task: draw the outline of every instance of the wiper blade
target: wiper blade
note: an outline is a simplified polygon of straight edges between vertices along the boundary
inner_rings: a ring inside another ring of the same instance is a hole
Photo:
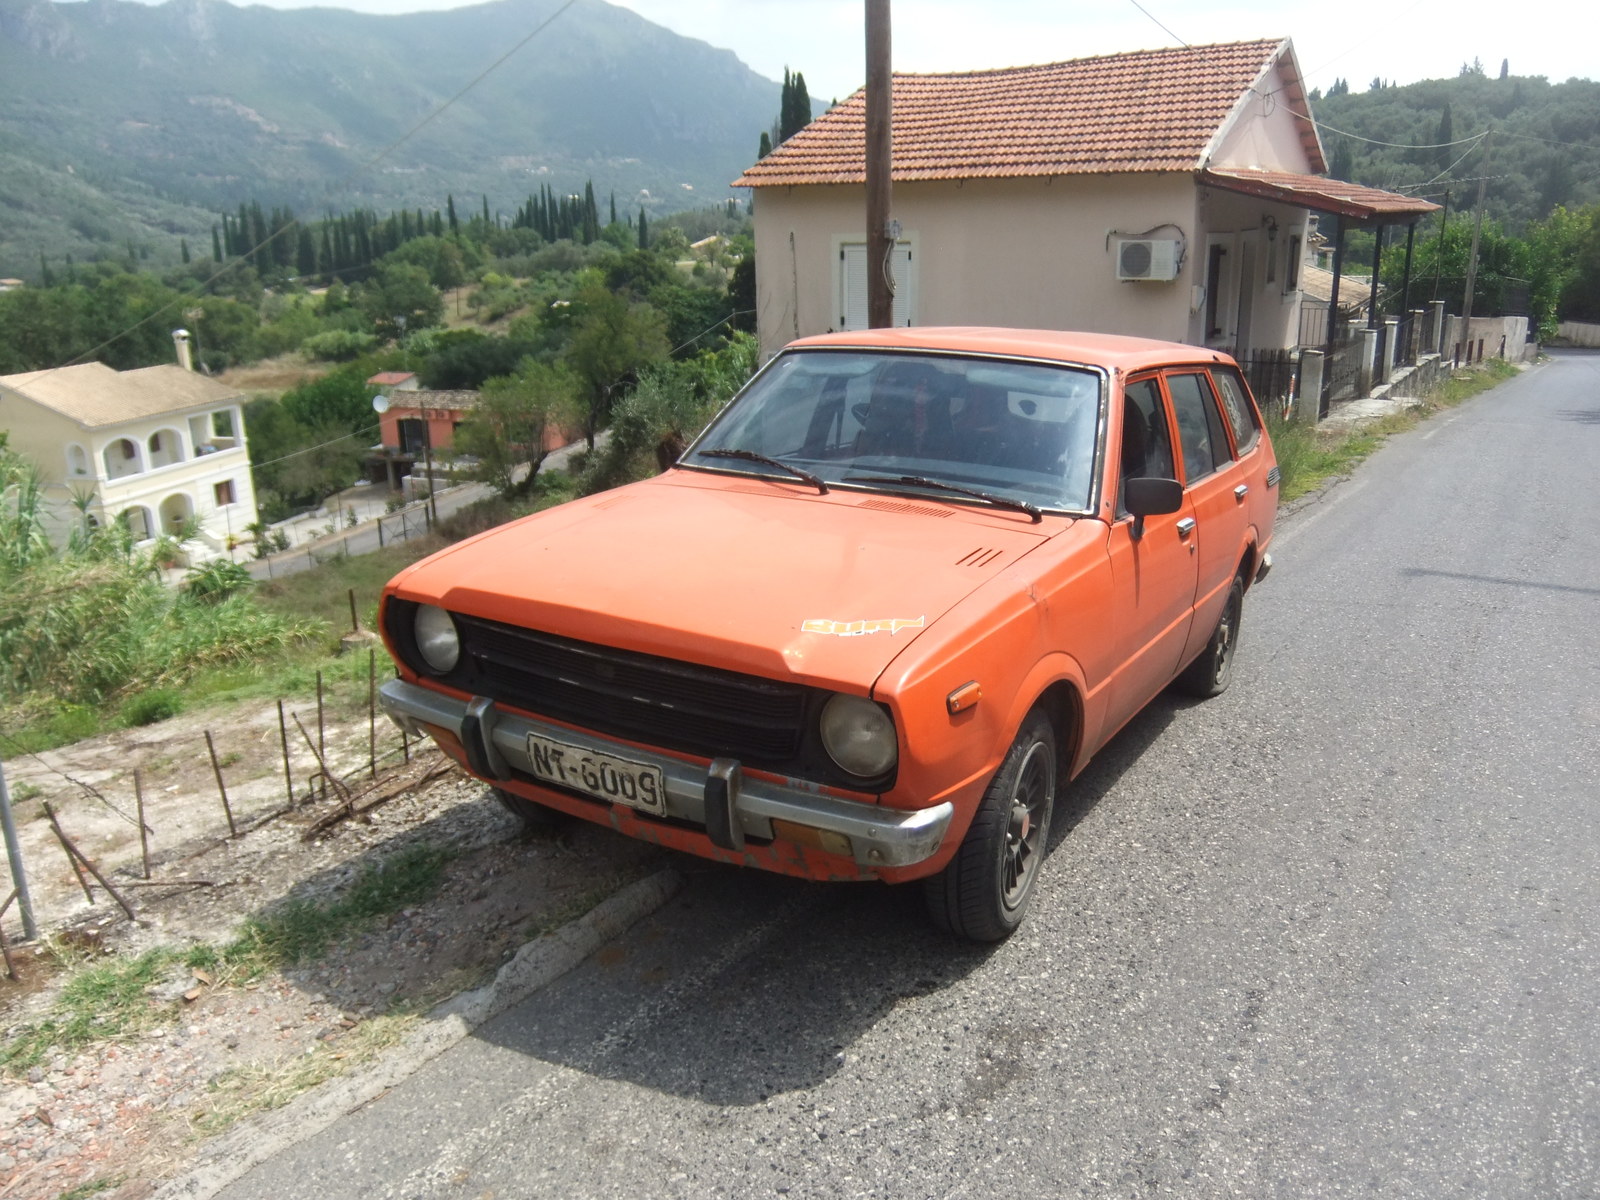
[[[1042,522],[1042,510],[1028,502],[921,476],[903,475],[891,477],[867,476],[847,476],[843,482],[893,484],[918,487],[955,493],[974,498],[996,506],[1024,512],[1031,517],[1034,523]]]
[[[695,454],[706,457],[734,459],[759,463],[777,468],[809,484],[818,488],[820,494],[828,494],[829,488],[825,481],[814,474],[780,459],[747,449],[731,448],[699,449]]]

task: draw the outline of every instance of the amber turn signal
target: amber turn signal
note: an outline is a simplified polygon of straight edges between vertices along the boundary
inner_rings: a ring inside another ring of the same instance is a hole
[[[981,697],[981,687],[976,681],[972,681],[952,691],[947,697],[947,708],[950,714],[954,715],[975,707]]]
[[[781,819],[773,818],[771,823],[775,837],[815,848],[828,853],[848,857],[853,856],[850,838],[840,833],[816,828]]]

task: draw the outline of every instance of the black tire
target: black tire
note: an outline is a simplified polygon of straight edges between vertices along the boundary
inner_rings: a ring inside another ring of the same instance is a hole
[[[974,942],[998,942],[1012,934],[1022,921],[1044,859],[1056,789],[1057,754],[1055,734],[1044,712],[1036,709],[1029,713],[984,796],[963,841],[946,869],[924,881],[925,898],[932,921],[943,930]]]
[[[524,835],[552,835],[565,829],[572,819],[568,815],[499,788],[490,788],[492,794],[507,810],[519,819]]]
[[[1179,690],[1202,699],[1221,695],[1229,686],[1240,630],[1244,584],[1244,575],[1236,575],[1216,627],[1204,650],[1175,681]]]

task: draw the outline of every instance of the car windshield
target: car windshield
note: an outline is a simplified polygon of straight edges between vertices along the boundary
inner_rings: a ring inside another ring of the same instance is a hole
[[[1066,365],[946,355],[819,349],[786,352],[723,411],[679,461],[683,466],[772,476],[805,486],[806,475],[830,485],[889,490],[918,490],[919,479],[931,494],[939,484],[957,485],[1002,500],[1057,510],[1090,511],[1102,425],[1102,377],[1095,371]]]

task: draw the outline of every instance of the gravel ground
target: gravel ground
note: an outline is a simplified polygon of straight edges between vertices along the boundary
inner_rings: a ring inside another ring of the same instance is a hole
[[[557,840],[530,840],[483,789],[430,749],[382,782],[414,789],[374,810],[366,820],[345,821],[311,842],[302,835],[328,808],[316,804],[265,822],[238,838],[186,849],[157,864],[156,878],[206,879],[213,887],[129,891],[139,918],[131,923],[102,895],[94,908],[83,907],[58,935],[89,959],[204,941],[219,945],[248,917],[281,900],[329,898],[364,868],[414,844],[444,849],[452,855],[437,896],[345,938],[319,962],[243,982],[177,967],[148,992],[159,1023],[134,1036],[71,1054],[56,1054],[22,1074],[0,1079],[0,1199],[46,1200],[71,1191],[135,1200],[193,1161],[206,1140],[251,1107],[285,1101],[317,1079],[360,1065],[423,1019],[415,1015],[453,994],[483,983],[526,942],[580,914],[660,861],[658,851],[596,827],[577,825]],[[0,979],[0,1022],[9,1041],[47,1010],[67,975],[58,956],[41,951],[19,958],[20,983]],[[112,881],[138,877],[126,866]]]

